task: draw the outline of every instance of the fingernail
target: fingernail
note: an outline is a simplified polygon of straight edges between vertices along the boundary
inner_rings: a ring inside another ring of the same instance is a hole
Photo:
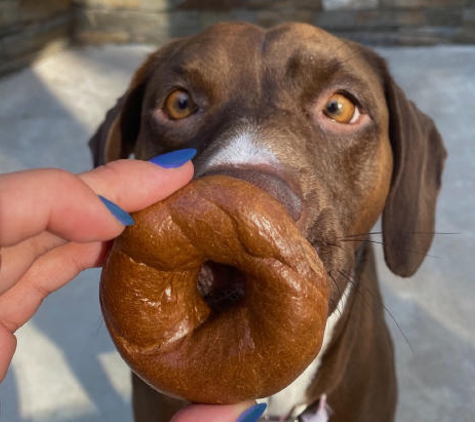
[[[260,417],[262,416],[265,411],[267,407],[267,403],[261,403],[253,406],[247,409],[237,418],[236,422],[257,422]]]
[[[192,148],[188,148],[174,151],[157,156],[149,160],[151,162],[164,168],[176,168],[180,167],[192,159],[197,153],[196,149]]]
[[[134,221],[130,214],[127,213],[127,212],[111,201],[100,195],[98,195],[99,198],[115,218],[122,224],[126,226],[130,226],[134,224]]]

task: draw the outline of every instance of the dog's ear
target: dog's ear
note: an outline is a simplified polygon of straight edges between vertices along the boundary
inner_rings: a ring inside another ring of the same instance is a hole
[[[389,115],[389,135],[393,153],[394,164],[390,191],[383,211],[382,222],[385,260],[391,271],[400,276],[408,277],[415,273],[421,264],[429,249],[434,235],[436,202],[441,185],[441,179],[446,153],[441,137],[432,120],[418,109],[407,97],[391,76],[384,60],[372,52],[373,58],[377,57],[379,70],[384,85]]]
[[[143,96],[151,73],[158,60],[159,50],[148,57],[148,58],[135,73],[125,94],[119,99],[114,107],[107,112],[105,119],[99,127],[88,143],[92,153],[94,166],[98,166],[107,162],[122,158],[126,158],[133,152],[140,129]]]

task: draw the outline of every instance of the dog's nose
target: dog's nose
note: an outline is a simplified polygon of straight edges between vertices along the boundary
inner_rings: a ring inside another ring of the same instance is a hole
[[[253,167],[227,167],[223,166],[206,172],[203,176],[215,174],[220,174],[246,181],[262,189],[272,196],[284,206],[294,221],[296,221],[300,218],[302,211],[302,200],[286,181],[284,177],[266,170]],[[252,202],[252,197],[248,199]]]

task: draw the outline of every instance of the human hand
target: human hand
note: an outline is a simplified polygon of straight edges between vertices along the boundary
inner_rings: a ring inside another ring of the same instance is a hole
[[[192,178],[193,166],[189,161],[195,150],[182,150],[174,153],[159,156],[154,163],[135,160],[119,160],[76,176],[60,169],[40,169],[0,175],[0,382],[3,380],[16,347],[14,332],[31,318],[45,297],[71,280],[84,269],[103,265],[111,240],[123,231],[129,217],[127,213],[143,209],[164,198],[187,183]],[[102,195],[110,200],[107,207],[98,195]],[[116,203],[120,208],[111,209]]]

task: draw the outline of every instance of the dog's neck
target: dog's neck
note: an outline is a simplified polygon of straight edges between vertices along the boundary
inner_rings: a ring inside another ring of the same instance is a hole
[[[336,308],[329,317],[326,323],[322,345],[318,354],[311,364],[307,368],[293,383],[278,393],[263,400],[268,406],[267,414],[273,416],[285,417],[285,420],[292,420],[297,418],[307,407],[311,403],[306,400],[307,395],[306,393],[309,387],[313,382],[318,373],[323,357],[326,353],[331,343],[335,329],[345,310],[352,291],[352,284],[349,282]]]
[[[379,420],[393,422],[396,404],[396,387],[393,346],[389,331],[384,321],[385,309],[376,274],[376,266],[372,244],[365,242],[359,262],[355,269],[351,292],[327,350],[322,357],[322,363],[314,380],[306,391],[309,403],[314,403],[324,394],[328,394],[328,405],[339,410],[331,418],[331,422]],[[384,386],[384,388],[375,388],[375,386]]]
[[[326,408],[331,408],[334,400],[345,402],[362,401],[366,391],[338,391],[338,387],[349,372],[372,373],[375,378],[381,376],[371,370],[372,363],[365,353],[368,347],[386,354],[392,352],[387,349],[391,342],[389,335],[386,331],[379,336],[370,336],[372,344],[362,344],[369,331],[375,330],[380,331],[382,327],[375,327],[375,321],[383,320],[384,307],[375,275],[375,266],[372,246],[365,241],[356,254],[356,263],[352,281],[348,283],[335,309],[327,320],[322,347],[316,358],[302,374],[290,385],[280,392],[265,400],[268,404],[267,414],[273,417],[278,415],[285,420],[296,420],[304,415],[311,421],[325,421]],[[328,403],[319,414],[316,404],[328,394]],[[358,409],[358,402],[347,406]],[[334,415],[336,421],[339,415]],[[387,358],[380,361],[387,362]]]

